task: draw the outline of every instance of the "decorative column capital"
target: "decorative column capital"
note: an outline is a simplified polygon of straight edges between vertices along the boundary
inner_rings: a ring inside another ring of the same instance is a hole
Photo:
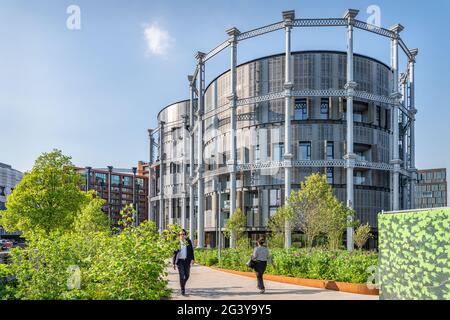
[[[354,168],[357,156],[356,155],[352,153],[353,154],[347,154],[343,157],[345,161],[345,168]]]
[[[294,20],[295,20],[295,10],[290,10],[288,11],[283,11],[282,14],[283,19],[285,28],[292,28]]]
[[[344,89],[348,91],[347,92],[348,96],[353,96],[355,92],[355,88],[357,87],[357,83],[353,81],[352,81],[345,83]]]
[[[409,62],[414,63],[416,62],[415,59],[419,52],[419,49],[415,48],[416,49],[410,49],[409,52],[411,57],[410,58]]]
[[[206,54],[200,51],[198,51],[195,56],[195,59],[199,61],[198,62],[199,64],[203,64],[203,60],[206,55]]]
[[[110,174],[113,170],[113,166],[108,166],[107,169],[108,167],[108,171]]]
[[[294,85],[292,82],[285,82],[283,86],[286,91],[289,90],[287,91],[291,91],[293,89]]]
[[[229,42],[232,43],[236,43],[236,38],[241,34],[240,30],[235,27],[229,28],[231,29],[226,30],[227,35],[230,37]]]
[[[404,28],[401,24],[397,24],[388,29],[395,34],[393,39],[397,40],[399,37],[399,33],[404,30]]]
[[[345,19],[347,19],[348,23],[348,25],[352,25],[354,24],[354,20],[358,14],[359,12],[359,10],[353,9],[347,9],[344,14],[343,17]]]
[[[232,93],[234,94],[230,94],[228,97],[227,95],[227,99],[231,102],[233,102],[237,100],[237,95],[236,93]]]
[[[394,92],[390,94],[390,98],[394,100],[395,101],[395,105],[401,104],[400,103],[400,101],[403,96],[400,92],[396,91],[398,92]]]

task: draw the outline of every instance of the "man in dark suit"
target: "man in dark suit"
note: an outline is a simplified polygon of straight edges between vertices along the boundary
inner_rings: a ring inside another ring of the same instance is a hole
[[[189,278],[190,274],[190,268],[192,264],[193,266],[194,260],[194,249],[191,240],[187,238],[187,234],[186,230],[182,229],[179,234],[180,239],[179,244],[178,250],[174,251],[173,260],[173,267],[176,271],[177,266],[179,271],[180,281],[181,293],[184,297],[185,293],[185,287],[186,283]]]

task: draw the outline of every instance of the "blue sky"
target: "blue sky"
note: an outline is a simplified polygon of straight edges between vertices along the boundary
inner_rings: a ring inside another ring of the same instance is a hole
[[[194,53],[199,50],[206,52],[225,39],[225,30],[234,25],[243,31],[281,20],[281,11],[295,9],[297,17],[341,17],[346,8],[360,9],[359,19],[365,21],[368,17],[366,10],[370,4],[381,7],[381,23],[385,28],[399,22],[406,27],[401,36],[410,48],[420,48],[417,65],[417,160],[418,168],[443,167],[450,169],[450,60],[447,55],[450,49],[448,18],[450,11],[450,2],[445,0],[421,1],[290,1],[284,0],[262,1],[249,0],[235,1],[174,1],[36,0],[0,0],[0,106],[1,124],[0,161],[23,171],[30,169],[36,157],[42,152],[57,148],[72,156],[76,165],[132,167],[140,160],[147,160],[148,149],[147,128],[156,126],[156,115],[163,106],[188,97],[187,75],[193,72],[195,66]],[[345,29],[294,29],[293,50],[323,49],[346,50]],[[283,35],[271,34],[265,37],[248,41],[239,46],[238,62],[283,51]],[[389,64],[389,40],[356,30],[355,37],[355,52],[372,56]],[[74,4],[81,8],[81,30],[71,31],[66,28],[67,7]],[[228,51],[206,66],[207,81],[228,68]],[[402,58],[401,67],[407,62]]]

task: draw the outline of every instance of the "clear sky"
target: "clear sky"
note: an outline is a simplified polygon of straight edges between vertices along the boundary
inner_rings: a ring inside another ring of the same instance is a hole
[[[148,158],[147,128],[156,127],[156,115],[161,108],[173,102],[188,98],[187,75],[192,73],[195,66],[194,53],[199,50],[207,52],[226,38],[225,30],[234,25],[243,31],[281,20],[281,11],[295,9],[297,17],[340,17],[347,8],[360,9],[359,19],[366,21],[369,15],[365,12],[370,5],[378,5],[381,9],[381,24],[384,28],[400,22],[405,26],[402,36],[408,47],[421,49],[417,61],[417,106],[418,110],[416,131],[417,164],[419,168],[450,167],[450,46],[448,17],[450,13],[450,2],[446,0],[414,1],[332,0],[325,1],[251,0],[232,1],[202,0],[157,1],[131,0],[126,1],[86,0],[0,0],[0,118],[1,122],[0,160],[22,171],[31,169],[34,159],[42,152],[57,148],[72,156],[75,164],[81,166],[103,167],[110,165],[129,168]],[[323,49],[346,50],[345,28],[325,29],[294,29],[293,50]],[[239,46],[238,62],[283,51],[283,35],[278,33],[245,42]],[[361,31],[355,31],[355,52],[372,56],[389,64],[389,41]],[[228,68],[229,55],[227,50],[206,67],[207,81]],[[81,30],[69,30],[66,25],[68,6],[75,4],[81,8]],[[402,57],[401,66],[405,68],[406,62]]]

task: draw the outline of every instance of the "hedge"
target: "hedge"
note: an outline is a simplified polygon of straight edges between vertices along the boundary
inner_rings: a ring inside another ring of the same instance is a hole
[[[380,291],[380,299],[450,299],[450,209],[439,209],[420,212],[416,212],[392,214],[380,214],[378,219],[379,225],[379,239],[380,261],[379,269],[381,286]]]
[[[280,249],[276,249],[270,250],[273,264],[269,264],[266,273],[274,275],[280,275],[308,279],[330,280],[334,281],[356,283],[366,283],[370,273],[367,271],[370,266],[376,266],[378,261],[378,257],[377,253],[357,250],[351,253],[343,250],[336,251],[332,251],[321,249],[293,249],[288,250]],[[218,260],[218,253],[216,249],[204,249],[196,251],[196,261],[200,264],[208,266],[214,266],[227,269],[242,271],[252,271],[246,265],[252,251],[251,249],[222,249],[221,254],[221,264]]]

